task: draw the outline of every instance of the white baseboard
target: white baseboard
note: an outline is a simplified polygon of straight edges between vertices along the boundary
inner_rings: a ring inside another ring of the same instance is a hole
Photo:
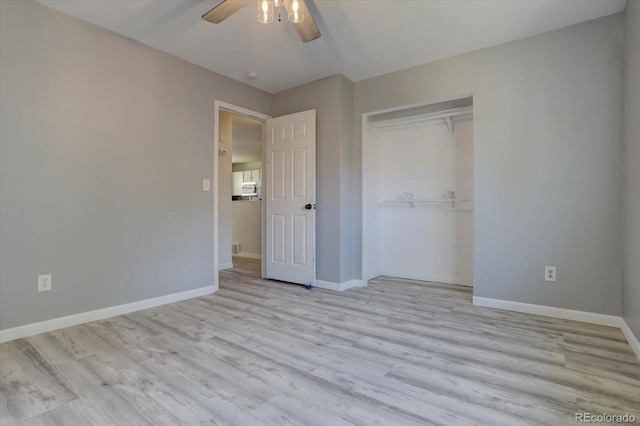
[[[234,267],[233,263],[231,262],[227,263],[221,264],[218,265],[218,269],[221,270],[230,269]]]
[[[243,252],[241,252],[235,255],[236,256],[248,258],[261,260],[261,255],[259,254]]]
[[[621,329],[637,358],[640,360],[640,342],[623,318],[621,321]]]
[[[214,293],[218,290],[218,286],[207,286],[191,290],[157,297],[124,304],[81,313],[16,327],[3,330],[0,330],[0,343],[34,335],[55,330],[111,317],[158,306]]]
[[[319,280],[316,280],[314,286],[320,288],[332,290],[337,291],[344,291],[350,288],[357,287],[363,287],[367,284],[361,280],[353,280],[341,283],[337,283]]]
[[[479,297],[473,296],[473,305],[478,306],[500,309],[551,317],[577,321],[605,326],[621,328],[622,318],[617,316],[553,307],[489,298]]]

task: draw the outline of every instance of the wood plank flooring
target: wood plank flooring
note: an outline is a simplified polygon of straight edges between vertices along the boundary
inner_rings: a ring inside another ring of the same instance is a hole
[[[640,424],[640,365],[619,329],[471,306],[471,288],[385,277],[374,280],[368,286],[340,293],[259,279],[259,261],[235,258],[236,268],[221,272],[221,290],[216,294],[0,344],[0,425],[260,425],[264,424],[301,425],[575,425],[575,412],[618,414],[632,413]]]

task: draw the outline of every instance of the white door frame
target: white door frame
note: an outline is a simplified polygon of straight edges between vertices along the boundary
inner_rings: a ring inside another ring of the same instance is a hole
[[[265,127],[264,122],[271,116],[258,112],[254,111],[218,100],[214,100],[214,123],[213,154],[213,230],[213,263],[214,283],[215,291],[219,290],[219,192],[219,181],[218,177],[219,163],[219,149],[220,143],[219,138],[220,134],[219,123],[219,115],[221,110],[225,110],[235,114],[255,119],[263,123],[262,148],[262,159],[264,165],[264,159],[265,152],[264,148],[265,134]],[[261,221],[262,223],[261,235],[262,243],[262,251],[264,254],[264,245],[265,225],[264,227],[265,213],[264,204],[262,203]],[[262,273],[264,276],[264,261]],[[226,154],[231,156],[231,153]]]

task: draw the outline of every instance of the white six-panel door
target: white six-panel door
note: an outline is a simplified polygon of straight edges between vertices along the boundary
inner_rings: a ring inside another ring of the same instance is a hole
[[[302,284],[313,284],[315,280],[315,211],[316,113],[315,109],[267,120],[265,156],[266,164],[266,177],[263,181],[266,216],[266,253],[264,257],[266,278]]]

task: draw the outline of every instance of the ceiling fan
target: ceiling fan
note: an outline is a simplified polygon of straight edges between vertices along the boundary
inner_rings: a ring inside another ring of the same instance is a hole
[[[280,8],[285,7],[288,18],[295,26],[297,31],[303,42],[307,42],[312,41],[320,37],[321,35],[306,5],[304,0],[258,0],[258,21],[265,23],[272,22],[274,19],[281,20],[280,13]],[[256,0],[224,0],[202,16],[203,19],[212,23],[218,24],[249,3]]]

